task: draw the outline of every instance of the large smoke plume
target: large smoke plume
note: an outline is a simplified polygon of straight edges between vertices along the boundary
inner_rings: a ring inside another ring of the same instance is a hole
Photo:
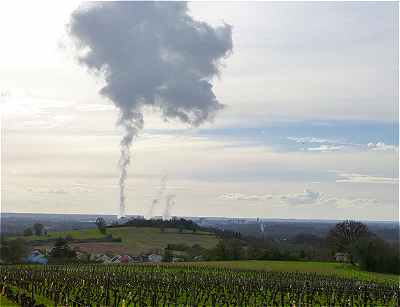
[[[231,26],[225,24],[218,27],[212,27],[206,23],[194,20],[188,13],[187,3],[181,2],[89,2],[73,12],[69,26],[69,34],[73,39],[78,52],[77,58],[80,64],[95,72],[104,76],[105,86],[100,90],[101,94],[111,100],[120,111],[118,125],[123,128],[124,134],[121,141],[120,172],[120,217],[125,215],[125,184],[127,176],[127,168],[130,162],[130,147],[134,138],[143,127],[142,109],[146,106],[158,107],[164,119],[176,119],[193,126],[197,126],[208,120],[212,120],[216,112],[224,107],[213,93],[211,81],[214,77],[219,75],[221,60],[231,52],[232,48]]]

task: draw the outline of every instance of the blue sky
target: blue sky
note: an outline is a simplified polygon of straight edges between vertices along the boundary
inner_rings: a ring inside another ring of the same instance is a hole
[[[330,140],[344,143],[347,142],[357,144],[367,144],[370,142],[383,142],[387,144],[398,145],[398,122],[363,121],[342,121],[336,120],[334,121],[314,120],[312,121],[289,121],[275,122],[268,125],[261,125],[258,127],[230,127],[211,129],[200,129],[194,133],[198,135],[213,137],[213,136],[243,139],[243,141],[252,141],[270,145],[283,146],[287,149],[294,148],[292,149],[300,148],[302,144],[291,141],[288,137],[294,137],[301,138],[312,137]],[[165,133],[171,133],[171,131],[159,130],[154,131],[148,130],[148,132]]]
[[[193,128],[176,121],[163,121],[157,108],[144,110],[145,127],[133,143],[127,190],[127,213],[145,214],[159,188],[162,174],[168,173],[166,194],[175,194],[175,203],[171,213],[179,215],[269,217],[274,218],[310,218],[390,220],[398,219],[398,81],[398,2],[302,2],[221,3],[189,3],[190,15],[215,27],[223,22],[232,25],[233,53],[223,61],[220,77],[212,80],[213,90],[219,102],[225,105],[212,122]],[[3,113],[3,145],[2,210],[12,212],[116,213],[118,206],[118,160],[121,131],[115,124],[118,116],[116,108],[98,92],[104,84],[103,76],[93,74],[78,65],[66,29],[72,12],[79,7],[79,1],[53,4],[27,4],[26,10],[20,10],[19,5],[10,3],[0,14],[0,33],[7,45],[0,60],[0,73]],[[156,214],[163,212],[164,199],[156,210]],[[12,16],[20,16],[18,23]]]

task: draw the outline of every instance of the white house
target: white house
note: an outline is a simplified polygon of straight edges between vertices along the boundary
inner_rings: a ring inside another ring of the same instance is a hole
[[[96,261],[104,264],[112,263],[111,258],[104,254],[98,254],[95,259]]]
[[[162,256],[158,254],[152,254],[148,255],[148,260],[149,262],[158,263],[162,261]]]

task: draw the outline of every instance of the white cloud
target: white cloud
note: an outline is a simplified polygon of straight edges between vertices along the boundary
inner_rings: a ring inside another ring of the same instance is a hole
[[[305,204],[312,204],[317,202],[321,197],[321,193],[312,191],[308,189],[305,189],[303,193],[297,194],[292,194],[284,195],[280,196],[280,200],[285,203],[292,205]]]
[[[264,201],[270,199],[274,198],[273,197],[272,195],[250,195],[238,193],[226,193],[219,196],[218,195],[218,199],[223,200],[234,200],[257,201]]]
[[[297,143],[335,143],[338,141],[326,139],[313,137],[287,137],[287,139],[293,141]]]
[[[344,146],[336,146],[326,145],[322,145],[318,147],[311,147],[306,150],[310,151],[323,152],[327,152],[338,151],[344,149]]]
[[[382,142],[377,142],[376,144],[372,143],[368,143],[367,145],[368,149],[381,151],[396,150],[397,148],[396,146],[392,145],[388,145]]]
[[[307,189],[303,193],[293,194],[277,194],[273,195],[269,194],[257,195],[237,193],[226,193],[221,195],[216,199],[224,200],[247,201],[256,201],[277,200],[281,202],[292,205],[303,204],[312,204],[318,201],[321,197],[321,193],[312,191]]]
[[[81,192],[86,193],[91,191],[91,190],[85,187],[83,187],[77,184],[77,185],[66,187],[55,188],[39,187],[29,187],[25,190],[32,193],[49,194],[60,194],[79,193]]]
[[[381,204],[377,199],[369,198],[342,198],[330,196],[324,196],[321,192],[305,189],[303,193],[287,194],[277,194],[271,195],[267,194],[263,195],[252,195],[237,193],[227,193],[219,196],[217,199],[222,200],[249,201],[257,201],[276,200],[286,205],[290,205],[294,206],[299,205],[309,205],[332,206],[336,208],[362,208],[366,206],[375,206]]]
[[[379,205],[379,201],[375,199],[363,198],[347,199],[343,198],[339,198],[331,197],[333,198],[329,198],[323,199],[322,203],[328,205],[332,205],[336,207],[337,208],[362,208],[366,206],[370,206],[372,205],[374,206]]]
[[[287,139],[295,142],[303,144],[310,143],[315,143],[324,144],[317,147],[310,147],[306,149],[309,151],[317,151],[321,152],[336,151],[348,149],[369,150],[381,151],[385,151],[398,150],[397,146],[385,144],[384,142],[378,142],[376,143],[370,142],[367,144],[362,144],[349,142],[330,139],[313,137],[287,137]]]
[[[339,179],[336,180],[336,182],[341,183],[362,183],[381,184],[398,184],[398,178],[384,177],[366,175],[354,173],[339,173],[338,175]]]

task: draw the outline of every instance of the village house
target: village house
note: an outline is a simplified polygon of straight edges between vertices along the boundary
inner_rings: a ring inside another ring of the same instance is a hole
[[[102,264],[107,264],[112,263],[111,258],[104,254],[100,254],[96,255],[94,260],[97,262],[104,263]]]
[[[349,253],[336,253],[334,257],[336,261],[337,262],[341,262],[345,263],[350,262],[350,257]]]
[[[163,257],[161,255],[157,254],[151,254],[147,256],[147,260],[150,262],[154,263],[158,263],[161,262]]]
[[[113,263],[121,263],[120,259],[121,257],[121,255],[117,255],[113,257],[112,256],[111,261]]]
[[[38,250],[34,250],[26,257],[25,261],[29,263],[42,264],[46,264],[48,263],[48,259],[46,258],[44,254],[43,254]]]
[[[119,259],[120,263],[126,263],[124,264],[131,262],[132,259],[131,256],[124,254],[126,255],[122,255]]]

